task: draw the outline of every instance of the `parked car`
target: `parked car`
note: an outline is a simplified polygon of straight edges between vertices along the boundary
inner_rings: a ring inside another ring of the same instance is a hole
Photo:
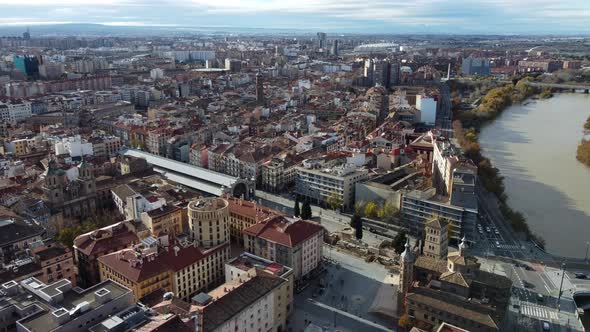
[[[546,321],[542,321],[542,330],[545,331],[550,331],[551,329],[551,325],[550,323]]]

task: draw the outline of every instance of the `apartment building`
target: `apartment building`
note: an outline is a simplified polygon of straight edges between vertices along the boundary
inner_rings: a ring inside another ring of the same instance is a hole
[[[189,225],[192,237],[196,242],[200,246],[207,248],[230,243],[230,228],[229,205],[228,200],[221,198],[203,198],[197,200],[191,201],[188,206]]]
[[[221,332],[242,331],[247,332],[270,331],[285,331],[287,317],[285,313],[291,305],[292,297],[284,298],[284,291],[289,285],[288,279],[262,270],[256,270],[248,274],[225,283],[207,294],[203,293],[197,295],[192,299],[193,305],[190,310],[198,314],[198,331]]]
[[[141,243],[132,248],[122,250],[99,257],[99,265],[101,280],[111,279],[118,282],[132,290],[136,301],[156,291],[161,290],[172,292],[182,299],[187,300],[195,293],[205,291],[223,280],[224,263],[229,259],[229,244],[224,244],[207,249],[199,248],[194,242],[182,241],[176,241],[168,243],[167,237],[161,238],[149,237],[142,240]]]
[[[46,232],[43,228],[32,223],[28,220],[24,220],[20,218],[8,218],[0,217],[0,255],[4,260],[4,262],[8,262],[16,258],[20,255],[26,252],[32,243],[42,241]]]
[[[342,208],[345,210],[351,209],[354,205],[355,184],[368,179],[368,171],[365,169],[360,169],[356,165],[347,163],[326,163],[321,159],[308,159],[303,161],[303,167],[296,167],[297,174],[296,181],[296,193],[300,196],[313,202],[322,205],[327,205],[328,200],[331,196],[335,196],[342,204]]]
[[[434,218],[439,218],[443,219],[449,223],[448,232],[448,238],[456,242],[459,241],[463,235],[472,236],[474,235],[478,212],[477,207],[454,205],[448,196],[437,195],[434,187],[426,190],[419,190],[403,191],[400,212],[401,218],[404,224],[414,234],[423,234],[425,224]]]
[[[0,271],[0,284],[11,280],[20,281],[30,277],[34,277],[45,283],[52,283],[57,280],[66,279],[70,281],[75,288],[76,284],[76,270],[74,262],[72,250],[57,243],[51,240],[32,242],[26,254],[3,265]]]
[[[451,192],[452,172],[455,166],[459,163],[461,156],[460,150],[448,141],[440,140],[433,141],[433,161],[432,165],[433,169],[432,171],[434,184],[437,190],[437,192],[443,195],[447,195]]]
[[[279,192],[294,183],[297,174],[295,164],[290,160],[283,160],[276,158],[271,159],[260,166],[261,186],[263,190],[271,192]]]
[[[145,225],[152,235],[157,236],[168,234],[175,237],[183,232],[183,223],[182,225],[183,217],[183,209],[173,205],[166,205],[159,208],[141,213],[141,222]]]
[[[227,262],[225,265],[225,282],[229,282],[241,279],[249,275],[255,275],[257,271],[260,271],[274,275],[287,280],[275,293],[275,298],[273,302],[282,304],[274,309],[274,316],[275,322],[280,322],[290,315],[294,309],[292,305],[294,288],[294,282],[293,269],[289,267],[280,264],[252,254],[244,251],[243,253]]]
[[[0,299],[0,331],[45,332],[64,332],[87,331],[97,322],[108,317],[133,304],[133,295],[129,289],[111,280],[106,280],[90,288],[83,289],[75,288],[69,280],[64,279],[49,283],[45,283],[36,278],[32,277],[19,282],[11,281],[2,284]]]
[[[98,258],[104,255],[121,250],[121,249],[128,248],[139,242],[139,238],[128,224],[124,222],[121,222],[108,226],[80,235],[74,239],[74,254],[78,275],[78,284],[84,287],[88,287],[98,283],[100,280],[100,273],[99,269]]]
[[[90,139],[90,143],[92,144],[92,148],[94,156],[98,157],[107,158],[116,155],[120,150],[122,145],[119,137],[113,136],[105,136],[101,137],[94,137]]]
[[[21,122],[32,116],[32,110],[31,103],[27,101],[18,99],[12,99],[5,101],[0,101],[0,120],[3,122],[14,123]]]
[[[247,228],[252,226],[257,223],[262,221],[273,215],[278,215],[279,213],[256,203],[242,198],[226,197],[229,205],[230,238],[232,242],[243,245],[243,238],[242,231]]]
[[[290,218],[283,216],[274,216],[243,230],[245,250],[254,254],[292,268],[296,281],[305,276],[321,264],[323,238],[324,230],[322,226],[316,223],[296,218]]]
[[[161,128],[153,130],[148,132],[146,143],[148,153],[149,152],[161,156],[166,156],[167,148],[167,141],[171,138],[173,133],[171,129],[165,128]]]

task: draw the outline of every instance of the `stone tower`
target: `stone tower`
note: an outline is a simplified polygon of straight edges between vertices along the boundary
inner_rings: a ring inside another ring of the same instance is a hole
[[[415,256],[410,247],[409,238],[405,245],[405,250],[400,256],[400,269],[399,286],[397,295],[398,299],[398,315],[401,316],[405,311],[405,298],[410,288],[413,281],[413,272],[415,260]]]
[[[62,204],[66,198],[63,191],[67,183],[67,177],[65,171],[61,169],[55,160],[51,159],[48,164],[47,170],[44,175],[45,176],[45,180],[42,188],[46,198],[51,208]]]
[[[446,259],[448,254],[448,224],[446,221],[436,218],[431,220],[425,224],[424,233],[424,243],[423,252],[424,256],[425,256],[437,259]]]
[[[93,168],[92,164],[88,163],[83,159],[81,163],[78,165],[79,175],[78,179],[80,183],[80,195],[90,195],[96,193],[96,185],[95,178],[93,172]]]

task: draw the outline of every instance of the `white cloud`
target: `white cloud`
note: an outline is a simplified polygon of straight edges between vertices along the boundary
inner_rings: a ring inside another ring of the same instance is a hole
[[[536,29],[545,31],[551,29],[589,32],[590,26],[584,22],[590,22],[590,0],[372,0],[183,0],[30,0],[19,3],[12,0],[0,0],[0,22],[11,17],[26,16],[32,21],[43,22],[49,20],[97,23],[106,21],[110,25],[152,25],[169,26],[214,25],[233,25],[260,27],[266,23],[268,28],[300,25],[305,28],[325,27],[346,28],[356,26],[360,30],[375,26],[408,27],[435,26],[445,30],[439,32],[453,32],[463,29],[471,31],[479,30],[492,32],[513,30],[530,31]]]

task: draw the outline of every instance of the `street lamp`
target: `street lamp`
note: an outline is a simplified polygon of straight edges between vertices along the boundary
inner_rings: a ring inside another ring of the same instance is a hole
[[[557,307],[559,313],[560,311],[560,298],[561,300],[563,282],[565,274],[566,264],[564,261],[562,264],[562,275],[558,297],[557,302]]]

